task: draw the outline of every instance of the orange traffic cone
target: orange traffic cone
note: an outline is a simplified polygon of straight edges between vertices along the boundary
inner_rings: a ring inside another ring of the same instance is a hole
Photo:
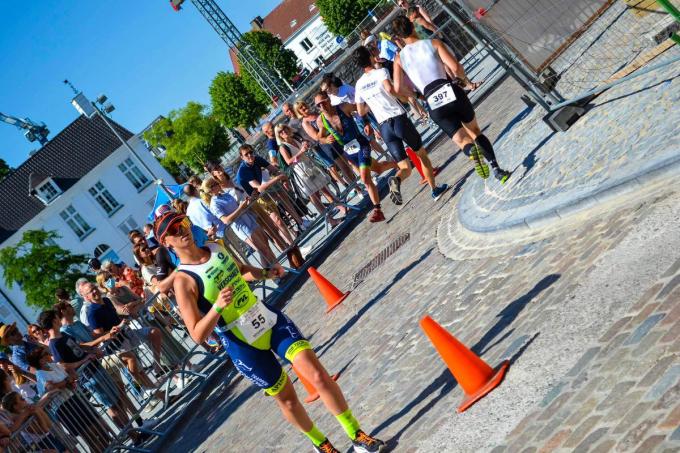
[[[318,272],[314,267],[310,267],[308,271],[312,279],[318,288],[325,300],[328,306],[327,313],[343,302],[346,297],[351,293],[349,292],[343,293]]]
[[[304,400],[305,403],[310,403],[317,400],[320,396],[318,392],[314,386],[306,379],[292,366],[293,370],[297,376],[299,381],[301,382],[308,394],[308,395]],[[338,373],[330,377],[336,382],[339,377],[339,373]]]
[[[464,390],[466,397],[458,408],[459,413],[463,412],[491,391],[501,383],[509,366],[509,360],[504,361],[496,371],[455,338],[447,331],[427,315],[420,322],[421,327],[432,343],[455,378]]]
[[[405,149],[407,154],[413,165],[416,169],[420,175],[421,179],[420,184],[422,185],[427,182],[424,175],[422,168],[422,164],[420,159],[416,153],[411,148],[407,146]],[[433,168],[433,175],[435,176],[440,173],[440,168],[436,167],[438,168]]]

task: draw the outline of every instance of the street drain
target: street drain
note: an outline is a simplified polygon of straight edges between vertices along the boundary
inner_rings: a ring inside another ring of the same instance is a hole
[[[406,233],[399,236],[394,240],[385,248],[373,258],[354,275],[350,290],[353,290],[368,277],[368,275],[380,266],[403,245],[410,240],[410,233]]]

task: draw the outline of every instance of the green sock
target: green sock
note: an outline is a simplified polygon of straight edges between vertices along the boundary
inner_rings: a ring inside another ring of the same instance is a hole
[[[313,425],[311,430],[308,432],[303,433],[313,442],[313,444],[318,447],[327,440],[326,436],[315,426],[317,425]]]
[[[350,409],[347,409],[346,411],[336,416],[336,418],[342,426],[345,431],[351,440],[355,440],[357,431],[359,431],[360,427],[359,423],[353,415]]]

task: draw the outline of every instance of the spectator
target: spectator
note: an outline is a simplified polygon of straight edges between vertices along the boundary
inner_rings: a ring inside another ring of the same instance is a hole
[[[274,186],[276,183],[286,181],[285,175],[280,174],[263,183],[262,170],[266,169],[272,174],[280,173],[278,168],[260,157],[255,155],[254,149],[251,145],[245,144],[239,148],[240,155],[242,160],[237,172],[237,182],[241,185],[248,195],[253,196],[253,192],[256,191],[262,194],[268,189],[272,189],[270,195],[275,202],[280,202],[289,215],[291,216],[301,231],[305,230],[309,223],[303,221],[289,197],[283,193],[283,190]],[[271,207],[265,206],[265,209],[271,210]]]
[[[186,215],[187,207],[188,206],[187,202],[179,198],[177,198],[172,200],[171,205],[171,206],[175,212]]]
[[[90,271],[94,273],[98,272],[101,268],[101,263],[99,259],[97,258],[91,258],[88,262],[88,267]]]
[[[422,19],[427,25],[427,29],[431,31],[435,31],[436,27],[434,24],[432,19],[428,12],[422,5],[418,4],[412,4],[407,0],[398,0],[397,4],[407,15],[411,14],[409,12],[413,7]],[[412,20],[409,16],[409,20],[413,21]],[[424,37],[420,39],[425,39]]]
[[[251,206],[251,212],[256,216],[258,223],[281,250],[285,249],[289,246],[293,244],[293,238],[291,233],[284,223],[276,206],[266,208],[267,204],[261,197],[257,197],[257,203]],[[234,182],[231,177],[217,161],[208,161],[205,166],[213,178],[219,183],[222,190],[237,199],[245,195],[245,190]]]
[[[94,340],[91,329],[81,322],[75,319],[75,314],[73,308],[67,304],[62,303],[55,305],[54,309],[57,313],[61,321],[60,331],[63,333],[68,335],[77,341],[82,344],[86,344]],[[104,341],[108,339],[105,336],[99,337]]]
[[[126,322],[119,317],[112,303],[108,298],[102,297],[101,293],[96,285],[88,282],[82,285],[81,292],[85,298],[91,302],[88,311],[88,322],[95,338],[111,333],[115,334],[121,332],[121,336],[108,343],[105,349],[110,353],[116,353],[121,352],[120,357],[126,364],[133,377],[147,390],[154,386],[142,369],[136,357],[131,351],[140,346],[142,342],[146,341],[150,343],[154,358],[154,368],[160,372],[160,358],[162,338],[157,328],[147,328],[133,329],[126,327]]]
[[[89,303],[80,293],[80,288],[83,283],[88,282],[88,279],[83,277],[78,279],[75,284],[75,291],[77,295],[82,301],[79,309],[76,305],[72,304],[76,314],[76,318],[81,322],[87,326],[87,311]]]
[[[32,403],[38,400],[38,396],[35,387],[34,383],[25,378],[23,375],[16,373],[15,369],[9,370],[0,369],[0,399],[6,394],[13,391],[18,392],[27,402]]]
[[[269,161],[272,165],[277,166],[278,164],[278,146],[275,137],[273,124],[271,122],[267,122],[262,125],[262,132],[267,138],[265,145],[267,152]]]
[[[435,26],[428,20],[426,20],[420,11],[420,7],[416,6],[412,6],[407,9],[406,15],[413,24],[416,33],[420,39],[428,39],[432,38],[436,34],[437,30]]]
[[[144,237],[148,238],[149,236],[153,237],[153,224],[149,223],[148,223],[143,226]]]
[[[221,238],[224,236],[225,226],[210,210],[210,208],[200,199],[200,189],[188,183],[183,189],[183,193],[188,197],[188,204],[186,213],[193,225],[197,226],[204,230],[209,237],[216,238]]]
[[[144,306],[144,300],[136,294],[125,284],[117,281],[113,274],[104,271],[97,274],[96,280],[104,296],[108,298],[113,304],[118,314],[125,317],[130,316],[135,317]]]
[[[280,156],[289,170],[287,176],[291,178],[295,177],[296,184],[306,197],[310,199],[312,203],[320,214],[324,214],[325,210],[319,194],[323,194],[331,203],[339,203],[339,201],[328,189],[326,185],[330,183],[330,179],[314,165],[306,154],[310,147],[310,143],[305,141],[301,144],[293,139],[293,132],[291,128],[285,125],[277,125],[275,129],[277,141],[280,145],[279,152]],[[325,218],[331,227],[337,226],[342,221],[329,215]],[[338,205],[338,209],[344,214],[346,214],[346,209],[343,205]]]
[[[0,327],[0,344],[6,347],[9,347],[11,352],[11,362],[23,371],[28,373],[31,373],[30,367],[27,361],[27,355],[33,350],[37,348],[44,348],[44,347],[23,337],[21,333],[16,326],[16,322],[11,324],[6,324]],[[33,377],[31,374],[29,376]]]
[[[255,216],[247,210],[250,200],[246,195],[237,199],[230,194],[222,191],[219,183],[213,177],[208,177],[202,182],[201,195],[204,202],[210,206],[211,212],[225,224],[230,226],[237,236],[260,253],[264,267],[281,267],[276,260],[276,256],[270,248],[268,239],[263,230],[257,223]]]
[[[27,447],[26,451],[38,451],[44,453],[64,452],[66,449],[62,443],[50,432],[52,425],[52,421],[40,405],[29,405],[17,392],[11,392],[4,395],[2,399],[2,409],[3,413],[0,417],[0,421],[4,421],[10,424],[8,427],[10,431],[16,431],[21,429],[21,436]],[[27,425],[26,423],[32,415],[34,420]]]
[[[39,320],[42,327],[49,332],[49,348],[55,363],[50,363],[48,354],[33,353],[28,359],[33,361],[33,366],[39,366],[41,370],[45,369],[52,370],[56,367],[60,366],[70,374],[78,370],[84,387],[88,389],[91,395],[104,407],[111,418],[119,428],[125,427],[129,419],[123,407],[123,400],[120,396],[118,387],[115,382],[111,380],[104,369],[96,359],[101,352],[91,347],[79,344],[77,340],[61,331],[62,323],[56,310],[48,310],[40,313]],[[36,375],[40,385],[42,371],[38,371]],[[107,340],[111,338],[111,333],[104,336]]]
[[[27,336],[26,336],[28,340],[42,345],[47,347],[48,339],[44,332],[38,325],[34,324],[28,324],[27,329]]]
[[[202,183],[202,178],[197,175],[193,175],[188,179],[188,184],[199,190]]]

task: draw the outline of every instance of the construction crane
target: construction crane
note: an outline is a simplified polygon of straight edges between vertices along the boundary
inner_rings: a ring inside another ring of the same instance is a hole
[[[274,102],[286,99],[290,92],[274,74],[277,74],[276,70],[260,59],[248,46],[244,46],[242,42],[242,35],[236,27],[221,9],[214,0],[190,0],[228,46],[236,53],[239,62],[256,81]],[[170,4],[175,11],[180,11],[185,0],[170,0]]]
[[[44,123],[37,123],[27,118],[23,118],[23,119],[7,115],[0,112],[0,121],[7,123],[25,131],[24,136],[31,142],[38,141],[41,145],[45,145],[48,141],[49,130]]]

